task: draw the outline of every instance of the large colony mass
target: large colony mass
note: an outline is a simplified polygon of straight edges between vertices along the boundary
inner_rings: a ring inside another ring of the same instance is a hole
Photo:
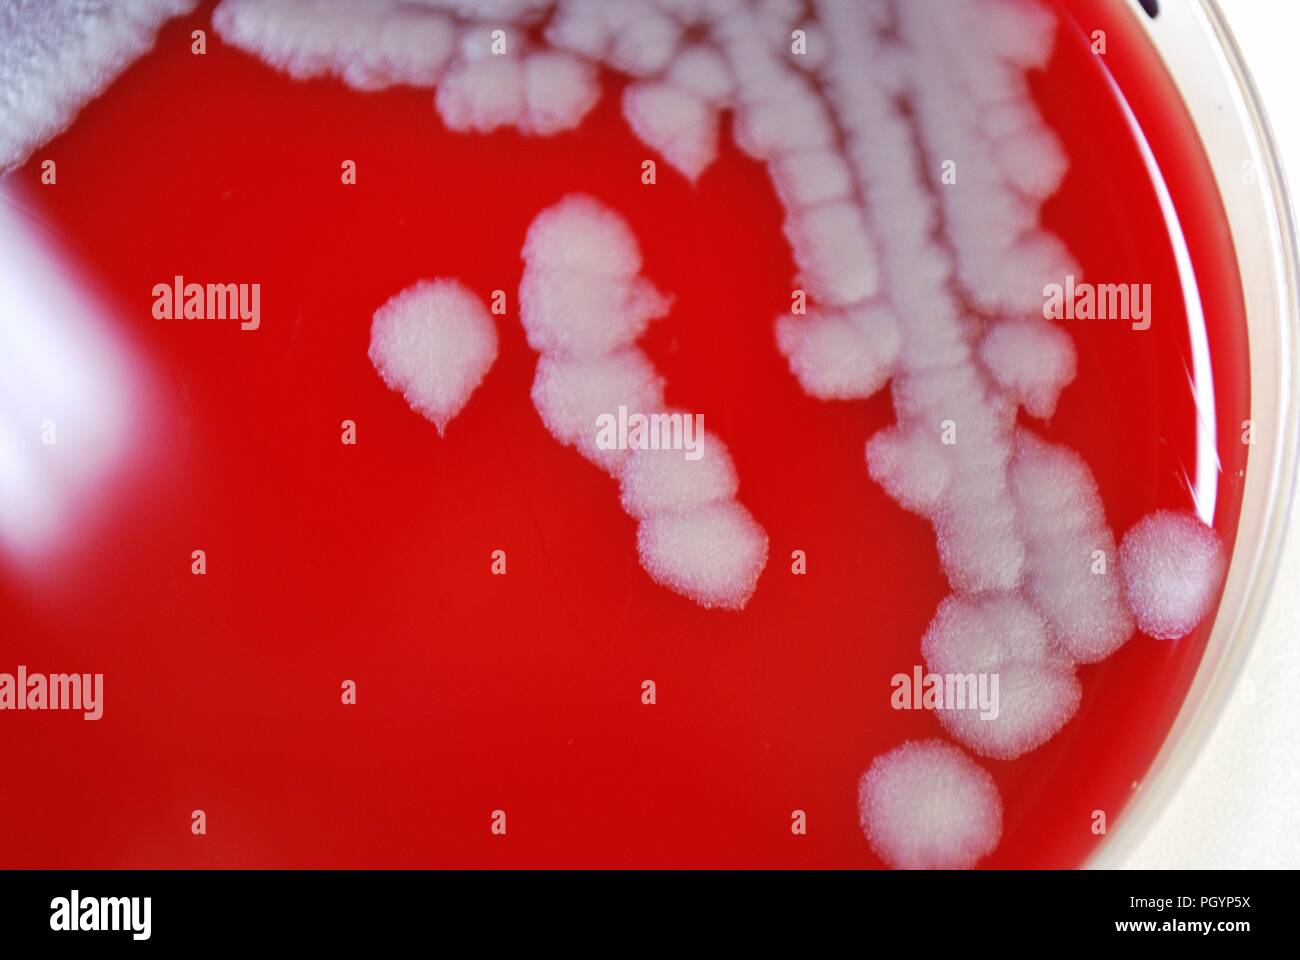
[[[980,757],[1009,761],[1046,742],[1074,715],[1082,694],[1075,667],[1112,655],[1139,628],[1157,638],[1183,637],[1209,612],[1226,563],[1216,534],[1192,515],[1160,511],[1137,523],[1118,549],[1090,470],[1077,454],[1018,424],[1016,412],[1047,418],[1076,371],[1072,338],[1042,317],[1042,286],[1081,271],[1060,239],[1040,226],[1039,209],[1067,172],[1068,159],[1036,108],[1026,80],[1053,52],[1056,18],[1030,0],[329,0],[222,0],[212,19],[223,38],[296,78],[333,76],[362,91],[398,84],[437,88],[432,104],[448,129],[474,133],[510,126],[537,136],[577,127],[601,95],[599,65],[628,75],[621,108],[633,134],[692,182],[716,159],[721,111],[731,110],[737,146],[765,165],[786,212],[785,230],[809,308],[777,317],[773,339],[806,393],[827,400],[865,399],[889,384],[897,421],[865,442],[866,470],[900,505],[929,519],[952,594],[941,603],[920,648],[935,673],[996,673],[1001,679],[998,714],[940,711],[946,732]],[[739,481],[725,445],[708,433],[698,462],[673,451],[612,450],[597,443],[596,419],[620,408],[664,412],[663,382],[635,340],[672,302],[642,275],[638,243],[619,214],[573,194],[536,216],[525,241],[520,317],[539,361],[532,399],[549,432],[619,480],[623,507],[638,520],[640,560],[654,579],[703,605],[739,609],[749,600],[767,557],[767,535],[735,498]],[[992,776],[955,745],[928,740],[906,743],[875,759],[862,779],[859,802],[863,832],[882,860],[895,867],[968,867],[995,848],[1001,833],[1001,801]],[[465,403],[495,356],[496,334],[479,301],[453,281],[437,281],[402,293],[375,314],[371,354],[384,378],[442,430]],[[64,124],[86,98],[83,82],[50,93],[45,72],[3,67],[52,105],[47,118],[23,119],[11,96],[0,104],[0,163],[12,165]],[[115,17],[125,52],[117,56],[71,44],[103,83],[140,47],[161,15],[189,5],[134,2]]]
[[[530,226],[523,250],[525,265],[520,292],[521,317],[530,345],[541,353],[532,392],[534,404],[551,434],[620,480],[622,505],[638,519],[638,548],[642,564],[654,579],[708,607],[743,608],[754,589],[767,557],[767,535],[735,498],[739,480],[723,441],[708,433],[700,436],[699,458],[691,460],[685,447],[667,445],[603,448],[595,442],[597,418],[620,410],[666,413],[662,379],[634,342],[650,319],[666,313],[671,302],[640,275],[641,253],[632,231],[622,218],[589,197],[574,194],[540,213]]]
[[[63,130],[86,102],[99,95],[124,68],[152,46],[157,28],[169,18],[192,11],[199,0],[10,0],[0,4],[0,173],[24,163],[31,151]]]

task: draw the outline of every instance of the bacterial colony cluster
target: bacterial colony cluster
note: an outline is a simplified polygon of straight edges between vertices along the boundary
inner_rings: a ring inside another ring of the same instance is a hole
[[[950,740],[908,741],[875,758],[859,781],[861,827],[874,852],[894,868],[972,867],[999,844],[1003,808],[996,784],[974,756],[1007,761],[1043,745],[1073,717],[1082,696],[1076,668],[1109,657],[1136,633],[1175,639],[1194,629],[1212,605],[1227,562],[1216,534],[1192,513],[1158,510],[1116,540],[1088,465],[1069,447],[1044,441],[1016,417],[1047,418],[1076,373],[1073,340],[1043,315],[1043,286],[1082,272],[1061,239],[1040,226],[1040,207],[1065,177],[1069,160],[1036,107],[1026,78],[1052,55],[1058,18],[1034,0],[280,0],[222,0],[212,17],[220,37],[296,79],[331,76],[362,92],[401,84],[433,89],[433,107],[447,128],[470,135],[508,127],[541,137],[578,127],[602,94],[601,67],[626,75],[621,107],[629,128],[653,153],[693,181],[716,159],[723,111],[730,111],[736,146],[765,166],[785,213],[785,232],[809,306],[804,316],[784,311],[767,330],[805,392],[826,401],[861,399],[890,388],[897,422],[865,440],[864,470],[900,505],[929,519],[950,590],[920,641],[921,656],[934,674],[998,674],[1001,706],[994,719],[973,710],[936,711]],[[707,433],[698,460],[672,449],[607,449],[596,443],[596,419],[620,409],[666,412],[663,378],[636,343],[648,324],[672,310],[672,297],[643,275],[638,240],[619,212],[576,192],[537,213],[523,241],[518,314],[538,359],[531,398],[548,432],[616,480],[621,507],[637,521],[638,558],[652,580],[708,608],[741,611],[757,587],[768,556],[768,535],[740,501],[740,478],[723,438]],[[455,278],[433,277],[396,294],[373,316],[369,355],[382,379],[441,432],[466,404],[498,354],[497,330],[483,300]],[[164,19],[193,9],[193,0],[134,0],[118,8],[65,53],[80,79],[28,78],[24,108],[1,104],[0,165],[13,166],[69,122],[78,106],[148,46]],[[950,162],[961,172],[961,189],[941,188],[937,175]],[[942,442],[943,424],[955,427],[957,443]]]

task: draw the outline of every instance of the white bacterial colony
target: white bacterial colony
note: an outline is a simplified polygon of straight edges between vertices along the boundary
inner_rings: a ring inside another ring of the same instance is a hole
[[[697,437],[699,458],[682,446],[611,446],[598,444],[598,417],[615,415],[620,408],[644,415],[691,416],[665,406],[662,379],[635,342],[650,321],[667,313],[672,301],[641,275],[642,259],[636,238],[623,218],[587,195],[571,194],[538,214],[528,229],[523,250],[525,265],[520,287],[520,314],[529,343],[540,355],[532,391],[534,405],[552,435],[619,480],[623,508],[638,521],[638,554],[651,579],[709,608],[743,609],[753,592],[768,555],[766,533],[735,498],[738,486],[736,470],[724,442],[705,430]]]
[[[375,312],[372,322],[369,357],[387,386],[403,395],[413,409],[434,423],[440,436],[444,434],[449,421],[461,411],[496,358],[498,346],[497,332],[485,304],[456,279],[421,280],[392,297]]]
[[[922,642],[921,653],[930,672],[946,675],[984,674],[998,677],[998,709],[995,716],[984,716],[976,709],[943,709],[936,714],[941,723],[956,738],[982,755],[1007,761],[1037,747],[1054,735],[1073,716],[1082,695],[1073,660],[1053,642],[1047,623],[1037,610],[1015,593],[992,593],[979,596],[951,595],[942,602]]]
[[[1078,455],[1064,446],[1051,445],[1023,430],[1017,433],[1016,449],[1010,472],[1011,490],[1016,503],[1027,556],[1025,591],[1050,625],[1053,636],[1077,663],[1099,662],[1123,645],[1133,633],[1133,623],[1123,600],[1119,576],[1115,574],[1118,558],[1114,537],[1105,520],[1103,506],[1090,470]]]
[[[227,0],[213,12],[213,25],[226,43],[254,53],[299,81],[332,75],[358,90],[373,90],[396,84],[432,87],[454,54],[457,35],[454,19],[432,11],[392,0],[369,0],[365,4],[338,0]]]
[[[693,181],[716,159],[718,148],[718,109],[694,92],[666,81],[630,83],[624,91],[622,106],[625,119],[638,138],[661,154],[667,162]]]
[[[1072,342],[1066,332],[1052,323],[1013,318],[992,324],[980,342],[980,360],[999,387],[1033,417],[1044,419],[1052,417],[1061,390],[1074,379],[1076,372],[1076,359]]]
[[[596,68],[588,59],[557,49],[536,48],[516,25],[535,21],[550,5],[529,0],[485,0],[481,3],[416,0],[224,0],[213,14],[213,24],[225,41],[254,54],[298,80],[332,75],[355,89],[367,91],[398,85],[436,89],[435,106],[442,120],[451,130],[484,133],[510,126],[533,135],[551,135],[577,126],[600,97]]]
[[[99,95],[123,70],[152,46],[157,30],[169,18],[192,11],[198,0],[10,0],[0,4],[0,173],[23,163],[33,150],[65,129],[85,104]]]
[[[889,866],[899,869],[968,869],[995,849],[1001,835],[1002,807],[999,793],[990,775],[954,746],[938,740],[908,741],[877,757],[859,782],[860,824],[871,845]]]
[[[1079,455],[1020,426],[1018,416],[1048,419],[1077,370],[1073,339],[1041,316],[1043,283],[1082,272],[1060,239],[1040,225],[1040,206],[1062,183],[1069,161],[1032,99],[1028,76],[1050,60],[1058,24],[1038,0],[373,0],[223,0],[212,19],[223,38],[296,78],[334,77],[362,91],[399,84],[434,89],[433,106],[449,130],[484,133],[507,127],[541,137],[578,127],[601,96],[601,67],[626,75],[621,111],[633,134],[694,184],[715,163],[724,111],[730,111],[736,146],[765,165],[785,212],[784,231],[808,305],[806,315],[783,314],[775,320],[775,344],[806,393],[831,402],[864,399],[889,386],[897,420],[865,443],[866,470],[899,504],[930,521],[950,588],[921,644],[933,672],[996,672],[1002,701],[996,718],[939,710],[946,732],[980,757],[1008,760],[1047,742],[1075,714],[1081,695],[1075,667],[1111,656],[1139,629],[1154,637],[1183,637],[1208,614],[1227,563],[1215,533],[1188,514],[1160,511],[1137,523],[1117,550],[1095,479]],[[648,323],[668,312],[671,301],[643,276],[637,241],[620,216],[591,199],[572,195],[536,217],[525,244],[520,318],[539,359],[532,398],[548,430],[619,481],[623,508],[637,519],[640,561],[655,580],[705,606],[744,607],[766,562],[767,536],[736,498],[736,470],[722,440],[705,433],[703,458],[692,462],[679,451],[606,450],[596,443],[595,419],[619,409],[666,412],[663,380],[635,342]],[[862,780],[862,826],[873,849],[892,866],[972,866],[999,841],[1001,806],[993,780],[958,748],[932,741],[905,744],[878,758]],[[496,354],[495,331],[478,301],[422,312],[400,302],[409,290],[381,309],[370,353],[385,380],[442,429],[467,400]],[[76,105],[51,124],[20,123],[17,149],[0,134],[0,166],[65,124]],[[467,325],[466,341],[455,348],[442,323]],[[792,32],[804,31],[806,53],[792,52]],[[15,105],[0,101],[4,132]],[[131,4],[146,10],[188,5]]]
[[[1208,612],[1213,602],[1226,565],[1222,546],[1216,533],[1192,515],[1170,511],[1158,511],[1142,519],[1127,532],[1119,549],[1127,598],[1139,627],[1145,633],[1156,638],[1175,639],[1190,633]]]

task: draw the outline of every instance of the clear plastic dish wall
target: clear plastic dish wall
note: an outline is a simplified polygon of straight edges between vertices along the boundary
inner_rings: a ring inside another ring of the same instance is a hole
[[[1221,192],[1241,273],[1250,349],[1251,409],[1256,431],[1250,457],[1236,549],[1228,573],[1223,599],[1200,667],[1171,731],[1127,812],[1089,863],[1095,867],[1117,867],[1158,818],[1206,741],[1231,692],[1256,633],[1274,582],[1292,499],[1298,444],[1297,334],[1300,328],[1296,231],[1285,178],[1263,109],[1243,57],[1215,0],[1165,0],[1157,17],[1149,17],[1135,1],[1132,8],[1180,91],[1203,142]]]

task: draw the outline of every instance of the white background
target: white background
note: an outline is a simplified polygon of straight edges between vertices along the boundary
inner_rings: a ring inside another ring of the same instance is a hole
[[[1293,521],[1281,569],[1256,644],[1221,719],[1170,806],[1125,863],[1137,868],[1300,867],[1300,643],[1300,524]],[[1282,154],[1293,193],[1300,185],[1300,50],[1300,0],[1219,0],[1259,89]]]

